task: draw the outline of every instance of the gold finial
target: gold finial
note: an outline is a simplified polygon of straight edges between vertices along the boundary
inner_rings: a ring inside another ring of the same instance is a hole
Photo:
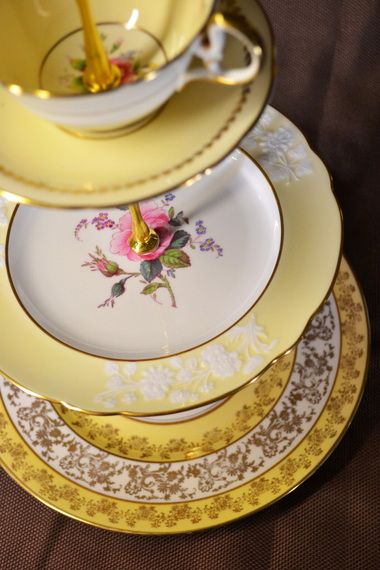
[[[159,238],[154,229],[148,227],[141,214],[140,208],[138,203],[128,205],[131,216],[133,232],[129,242],[132,249],[137,255],[143,255],[156,250],[159,244]]]

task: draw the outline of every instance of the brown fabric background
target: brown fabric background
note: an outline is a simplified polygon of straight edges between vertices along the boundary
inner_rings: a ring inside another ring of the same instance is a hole
[[[354,569],[377,570],[380,566],[380,441],[379,313],[380,197],[379,179],[380,173],[379,133],[380,129],[380,2],[376,0],[261,0],[274,26],[278,48],[278,78],[272,102],[304,131],[311,144],[325,161],[334,176],[336,192],[345,216],[345,251],[364,288],[372,321],[372,357],[367,388],[359,411],[346,436],[335,452],[313,477],[285,499],[264,511],[239,522],[198,534],[173,537],[144,537],[116,534],[90,527],[53,512],[23,491],[4,472],[0,471],[0,570],[37,569],[71,570],[104,569],[246,569],[273,570]]]

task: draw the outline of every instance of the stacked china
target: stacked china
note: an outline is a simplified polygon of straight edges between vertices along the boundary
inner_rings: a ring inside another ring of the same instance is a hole
[[[354,413],[364,382],[368,337],[364,298],[342,254],[342,222],[328,173],[297,127],[267,103],[273,80],[273,38],[266,15],[255,0],[189,1],[160,0],[154,4],[143,0],[98,1],[22,0],[16,6],[9,0],[0,4],[0,122],[1,253],[4,261],[0,283],[0,315],[3,331],[0,347],[1,397],[0,408],[1,464],[16,480],[39,499],[66,514],[100,527],[128,532],[173,533],[201,529],[249,514],[283,496],[313,472],[339,440]]]

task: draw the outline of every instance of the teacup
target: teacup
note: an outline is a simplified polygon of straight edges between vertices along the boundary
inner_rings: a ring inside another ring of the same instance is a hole
[[[92,11],[110,61],[120,69],[122,84],[111,90],[94,94],[89,92],[83,80],[83,73],[86,67],[86,56],[83,45],[83,31],[76,0],[5,0],[0,2],[0,82],[30,111],[49,121],[67,129],[92,136],[113,136],[128,129],[133,129],[147,120],[176,92],[193,80],[205,80],[228,85],[239,85],[251,82],[258,76],[264,55],[257,34],[247,35],[220,13],[214,13],[216,0],[155,0],[153,8],[150,0],[91,0]],[[236,38],[249,56],[246,67],[224,70],[221,66],[227,34]],[[204,67],[190,67],[194,55],[203,62]]]

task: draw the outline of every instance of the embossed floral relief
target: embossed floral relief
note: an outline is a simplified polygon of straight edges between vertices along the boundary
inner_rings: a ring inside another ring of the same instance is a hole
[[[272,125],[277,115],[275,110],[268,108],[263,114],[254,130],[242,141],[242,146],[247,149],[268,173],[270,175],[272,182],[279,182],[288,183],[300,180],[304,177],[312,174],[313,170],[310,158],[310,152],[306,142],[302,140],[299,134],[291,125],[274,128]]]
[[[300,343],[295,367],[311,368],[320,381],[317,388],[320,392],[320,398],[308,400],[308,392],[302,392],[302,401],[295,396],[299,391],[299,374],[293,374],[281,398],[270,412],[246,435],[226,448],[198,459],[173,463],[146,463],[127,460],[98,449],[77,436],[57,414],[52,406],[46,401],[40,401],[25,394],[9,403],[9,410],[23,436],[42,457],[49,458],[50,464],[70,479],[107,495],[146,501],[189,500],[230,489],[252,478],[254,473],[258,474],[286,455],[303,435],[316,421],[326,402],[329,392],[326,388],[325,373],[329,375],[328,385],[331,389],[338,358],[335,350],[328,349],[330,340],[325,338],[325,319],[317,318],[312,321],[310,339]],[[323,309],[330,320],[337,321],[335,304],[330,300]],[[218,433],[209,433],[207,438],[219,437]],[[4,392],[6,396],[10,385],[5,384]],[[327,368],[324,363],[326,359],[330,362]],[[244,410],[238,410],[244,417]]]
[[[207,430],[197,439],[186,437],[174,437],[163,443],[156,443],[149,438],[140,436],[134,420],[127,420],[125,432],[109,423],[105,424],[97,418],[69,410],[63,406],[55,406],[59,415],[80,437],[106,451],[126,458],[155,461],[176,461],[200,456],[216,451],[243,436],[258,423],[275,404],[281,396],[292,367],[292,355],[287,355],[274,364],[264,378],[259,380],[246,390],[247,400],[235,413],[233,419],[230,423]],[[178,431],[178,426],[173,427],[173,432]]]

